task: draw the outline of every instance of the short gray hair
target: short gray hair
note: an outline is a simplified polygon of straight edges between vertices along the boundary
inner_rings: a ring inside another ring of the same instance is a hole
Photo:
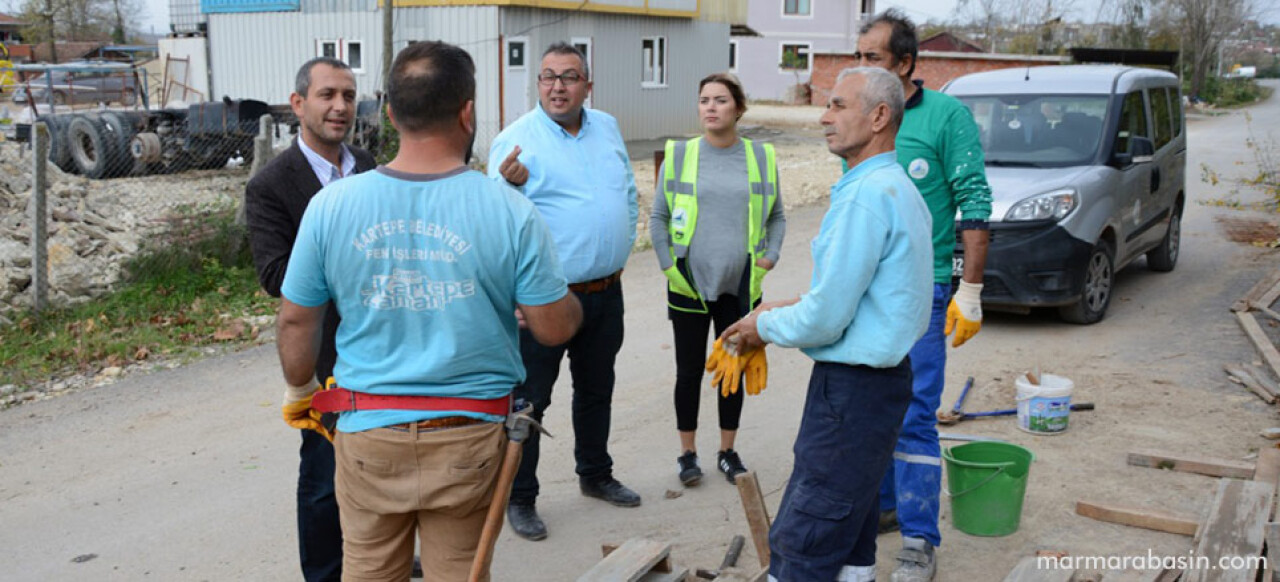
[[[307,97],[312,79],[311,78],[311,71],[317,65],[322,64],[327,65],[336,69],[350,71],[351,67],[346,63],[338,59],[331,57],[317,57],[307,61],[302,65],[297,73],[295,80],[295,92],[304,98]]]
[[[839,74],[836,81],[836,86],[850,75],[861,75],[865,80],[865,85],[862,90],[861,97],[864,112],[868,112],[881,103],[887,104],[891,113],[891,118],[895,127],[900,127],[903,117],[905,105],[904,89],[900,80],[891,73],[881,68],[875,67],[853,67],[842,70]]]
[[[586,57],[583,52],[575,46],[563,41],[558,41],[548,46],[541,57],[544,58],[548,55],[553,54],[564,56],[576,56],[580,61],[582,68],[582,72],[584,79],[589,81],[591,79],[589,67]]]

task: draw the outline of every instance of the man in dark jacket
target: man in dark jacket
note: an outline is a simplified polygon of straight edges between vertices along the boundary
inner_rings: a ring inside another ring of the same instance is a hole
[[[261,286],[274,297],[278,297],[302,216],[314,194],[332,181],[375,168],[376,162],[368,152],[344,143],[356,115],[356,82],[348,64],[332,58],[323,57],[310,60],[299,69],[290,103],[300,125],[300,135],[289,148],[262,168],[248,183],[244,197],[253,255]],[[300,464],[297,497],[298,538],[302,571],[307,582],[337,581],[341,578],[342,538],[334,482],[335,466],[333,446],[328,439],[327,428],[306,418],[290,418],[286,409],[286,422],[301,430]],[[331,375],[336,357],[334,337],[340,317],[331,304],[325,316],[321,348],[316,367],[316,379],[322,384]]]

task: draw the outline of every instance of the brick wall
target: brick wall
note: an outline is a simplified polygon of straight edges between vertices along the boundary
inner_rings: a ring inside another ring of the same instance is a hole
[[[1020,55],[921,51],[914,77],[923,80],[926,88],[938,90],[950,80],[970,73],[1017,67],[1069,64],[1070,59],[1066,57],[1031,55]],[[813,56],[813,66],[810,79],[811,93],[810,104],[825,106],[840,70],[855,66],[852,54],[847,52],[815,52]]]

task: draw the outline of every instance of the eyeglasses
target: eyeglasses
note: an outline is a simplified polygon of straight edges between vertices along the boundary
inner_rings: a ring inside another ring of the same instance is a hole
[[[583,77],[576,71],[571,70],[558,75],[548,72],[541,73],[538,77],[538,81],[540,85],[549,87],[554,85],[558,79],[566,88],[574,86],[583,80]]]

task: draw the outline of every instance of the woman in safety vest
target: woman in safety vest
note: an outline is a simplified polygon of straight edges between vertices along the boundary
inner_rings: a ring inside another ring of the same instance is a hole
[[[650,235],[661,266],[668,279],[668,314],[673,327],[677,370],[674,398],[682,454],[678,458],[680,480],[687,486],[696,484],[703,476],[697,460],[695,437],[710,324],[714,323],[716,337],[760,302],[760,280],[777,262],[785,231],[785,220],[778,186],[776,158],[773,146],[738,137],[736,125],[748,107],[740,82],[728,73],[707,75],[700,83],[698,112],[704,135],[685,141],[668,141],[650,222]],[[717,466],[730,482],[747,470],[733,447],[744,400],[735,380],[717,391],[721,443]]]

